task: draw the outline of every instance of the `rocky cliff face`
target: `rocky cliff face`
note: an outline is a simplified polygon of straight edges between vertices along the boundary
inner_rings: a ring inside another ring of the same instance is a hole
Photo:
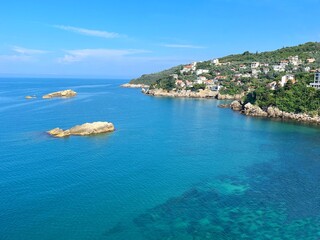
[[[235,111],[239,111],[243,114],[248,115],[246,116],[262,117],[277,118],[285,120],[291,120],[301,122],[316,124],[320,124],[320,117],[318,116],[311,116],[307,114],[303,113],[298,113],[300,114],[285,112],[280,110],[279,108],[275,107],[269,107],[265,110],[261,109],[259,106],[253,105],[250,103],[243,105],[238,101],[234,101],[233,103],[232,101],[230,108]]]
[[[66,90],[50,93],[45,95],[41,98],[47,99],[59,97],[68,98],[76,96],[77,93],[75,91],[68,89],[70,90]]]
[[[145,94],[153,96],[172,97],[191,98],[214,98],[217,96],[218,92],[209,90],[207,89],[203,90],[201,89],[196,92],[190,91],[192,90],[169,91],[162,89],[150,89],[152,90],[148,90],[144,91]]]
[[[241,100],[242,98],[243,96],[244,98],[244,93],[238,94],[233,95],[225,94],[218,93],[217,98],[219,100]]]
[[[126,84],[122,84],[121,87],[126,88],[148,88],[149,86],[150,85],[142,84],[138,84],[124,83]]]
[[[91,123],[87,123],[80,125],[75,126],[69,129],[65,130],[58,128],[53,129],[47,132],[51,136],[60,138],[69,136],[74,135],[84,136],[97,134],[111,132],[115,130],[114,126],[112,123],[106,122],[95,122]]]

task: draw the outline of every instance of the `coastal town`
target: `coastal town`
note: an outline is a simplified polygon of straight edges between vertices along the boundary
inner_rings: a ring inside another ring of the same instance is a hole
[[[215,98],[219,100],[237,100],[229,104],[219,104],[223,107],[229,107],[246,115],[254,116],[279,118],[320,124],[320,43],[314,42],[309,42],[298,46],[282,48],[274,51],[257,53],[251,53],[247,51],[241,54],[236,54],[204,61],[193,62],[189,64],[181,65],[156,73],[143,75],[139,78],[131,80],[129,84],[125,84],[124,87],[141,87],[143,93],[152,96],[192,98]]]

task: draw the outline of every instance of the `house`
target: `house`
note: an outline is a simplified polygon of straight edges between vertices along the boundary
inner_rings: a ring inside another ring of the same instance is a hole
[[[249,78],[253,76],[249,73],[245,73],[247,74],[243,74],[242,77],[243,78]]]
[[[288,75],[285,75],[282,77],[280,82],[279,83],[283,88],[285,84],[290,80],[293,82],[291,83],[295,83],[296,81],[294,75],[290,74],[286,74]]]
[[[317,60],[314,58],[308,58],[307,61],[307,63],[313,63]]]
[[[316,88],[316,89],[320,89],[320,71],[316,71],[318,72],[315,72],[314,77],[314,82],[309,84],[311,85],[309,86]]]
[[[263,70],[264,74],[266,74],[271,70],[267,67],[264,67]]]
[[[283,68],[285,69],[287,65],[288,66],[289,65],[289,61],[287,60],[281,60],[280,64],[279,65]]]
[[[206,83],[204,82],[208,79],[206,77],[202,76],[198,76],[196,82],[196,83],[201,84]]]
[[[215,85],[211,87],[211,90],[214,91],[218,91],[223,87],[219,85]]]
[[[196,71],[196,75],[206,74],[209,73],[209,70],[205,69],[199,69],[197,70]]]
[[[247,69],[247,66],[243,64],[239,66],[239,70],[243,70]]]
[[[258,77],[258,74],[262,72],[261,71],[257,69],[253,68],[252,71],[252,76],[257,77]]]
[[[285,67],[284,67],[280,65],[273,65],[273,70],[277,72],[281,72],[285,71]]]
[[[300,59],[299,61],[299,56],[292,56],[288,57],[289,62],[293,65],[296,66],[300,65],[301,63]]]
[[[189,87],[193,87],[193,82],[192,81],[188,81],[187,79],[186,84],[186,86]]]
[[[275,81],[272,82],[268,84],[267,85],[268,88],[272,90],[275,90],[277,86],[277,82]]]
[[[219,59],[213,59],[212,61],[212,65],[213,64],[218,66],[219,64],[220,66]]]
[[[258,62],[252,62],[251,64],[251,68],[254,69],[258,68],[260,65],[260,63]]]
[[[186,83],[185,85],[184,81],[180,80],[176,80],[175,83],[176,86],[184,88],[182,87],[185,87]]]
[[[217,76],[216,75],[215,80],[224,80],[228,77],[227,76],[223,76],[219,75],[221,76]]]
[[[171,74],[170,76],[174,79],[178,79],[178,74]]]
[[[303,69],[307,72],[310,72],[311,68],[308,66]]]
[[[197,62],[193,62],[193,63],[183,66],[183,69],[181,70],[180,71],[181,74],[191,72],[196,70],[196,66]]]

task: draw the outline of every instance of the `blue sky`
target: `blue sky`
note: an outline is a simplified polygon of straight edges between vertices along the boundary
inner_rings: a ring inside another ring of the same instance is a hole
[[[142,74],[154,72],[176,65],[193,61],[206,60],[234,53],[240,53],[248,50],[253,52],[260,51],[272,50],[286,46],[291,46],[310,41],[320,41],[320,0],[199,0],[195,1],[165,0],[159,1],[125,0],[121,1],[85,0],[45,0],[14,0],[16,1],[2,1],[0,11],[0,75],[4,76],[11,75],[70,76],[128,78],[137,77]]]

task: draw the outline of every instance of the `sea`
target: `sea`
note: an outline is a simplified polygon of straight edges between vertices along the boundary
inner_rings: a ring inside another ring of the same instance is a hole
[[[185,99],[144,96],[139,89],[126,89],[119,86],[129,80],[103,79],[36,78],[1,78],[0,86],[0,240],[11,240],[190,240],[210,239],[219,240],[263,240],[267,239],[316,240],[320,238],[320,128],[291,122],[274,121],[267,119],[246,117],[229,109],[219,108],[218,105],[226,102],[210,99]],[[95,121],[106,121],[114,123],[116,130],[111,133],[84,137],[52,138],[45,131],[58,127],[66,129],[79,124]],[[41,95],[70,88],[79,94],[73,98],[42,99]],[[37,95],[35,99],[24,99],[28,95]]]

